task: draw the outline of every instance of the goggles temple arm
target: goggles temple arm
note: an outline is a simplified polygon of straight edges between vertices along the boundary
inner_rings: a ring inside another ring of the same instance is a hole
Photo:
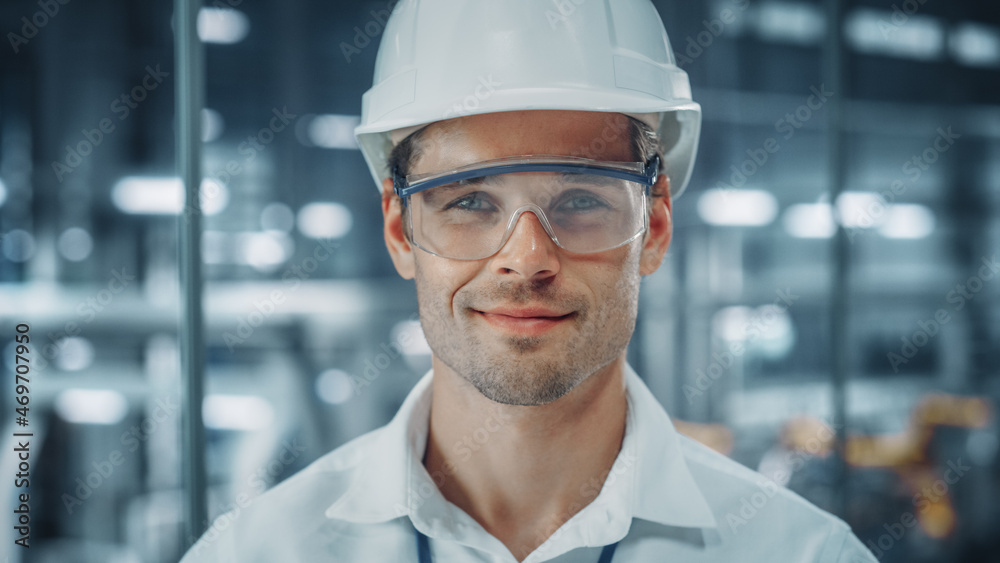
[[[649,194],[652,186],[657,182],[659,175],[659,170],[661,161],[659,154],[655,154],[650,160],[646,162],[645,169],[645,175],[647,179],[646,186],[646,193]]]
[[[401,200],[401,204],[404,209],[407,205],[408,199],[408,194],[403,193],[406,188],[406,182],[405,178],[401,173],[398,166],[393,166],[391,173],[393,181],[393,189],[396,194]]]

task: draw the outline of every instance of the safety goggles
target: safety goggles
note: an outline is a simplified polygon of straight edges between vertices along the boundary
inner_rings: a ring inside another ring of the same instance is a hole
[[[647,162],[605,162],[576,157],[540,155],[506,157],[477,163],[446,171],[402,176],[393,170],[394,190],[401,198],[406,218],[406,235],[414,245],[437,256],[466,260],[484,259],[498,252],[510,237],[520,216],[530,210],[555,244],[572,253],[595,253],[617,248],[634,240],[648,229],[647,197],[658,176],[659,156]]]

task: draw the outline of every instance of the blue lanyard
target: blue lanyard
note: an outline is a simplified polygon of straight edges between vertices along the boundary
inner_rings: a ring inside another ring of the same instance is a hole
[[[427,536],[415,528],[419,563],[431,563],[432,559],[430,554],[429,543]],[[598,563],[611,563],[612,557],[619,542],[612,543],[603,547]]]

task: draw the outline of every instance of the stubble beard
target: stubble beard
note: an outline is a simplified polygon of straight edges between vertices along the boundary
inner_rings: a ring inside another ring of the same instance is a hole
[[[582,296],[561,295],[549,284],[503,283],[476,290],[461,290],[454,295],[454,317],[448,292],[437,291],[422,282],[418,267],[417,290],[421,321],[427,341],[437,358],[489,399],[500,404],[527,406],[547,404],[564,396],[586,379],[609,365],[625,351],[635,326],[637,289],[623,280],[610,292],[607,303],[592,308]],[[524,336],[498,335],[470,310],[479,307],[524,303],[542,304],[557,310],[573,310],[575,314],[569,321],[572,325],[556,329],[570,333],[568,340],[558,335]]]

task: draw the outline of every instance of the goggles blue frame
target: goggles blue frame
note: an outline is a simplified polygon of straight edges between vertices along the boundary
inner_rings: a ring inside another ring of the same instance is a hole
[[[409,196],[425,190],[459,181],[506,173],[529,172],[552,172],[585,173],[631,181],[644,185],[648,196],[659,175],[660,159],[658,155],[644,163],[632,162],[606,162],[576,157],[549,155],[524,155],[500,158],[473,164],[446,171],[427,174],[417,174],[403,177],[395,166],[392,171],[394,190],[405,206]]]

